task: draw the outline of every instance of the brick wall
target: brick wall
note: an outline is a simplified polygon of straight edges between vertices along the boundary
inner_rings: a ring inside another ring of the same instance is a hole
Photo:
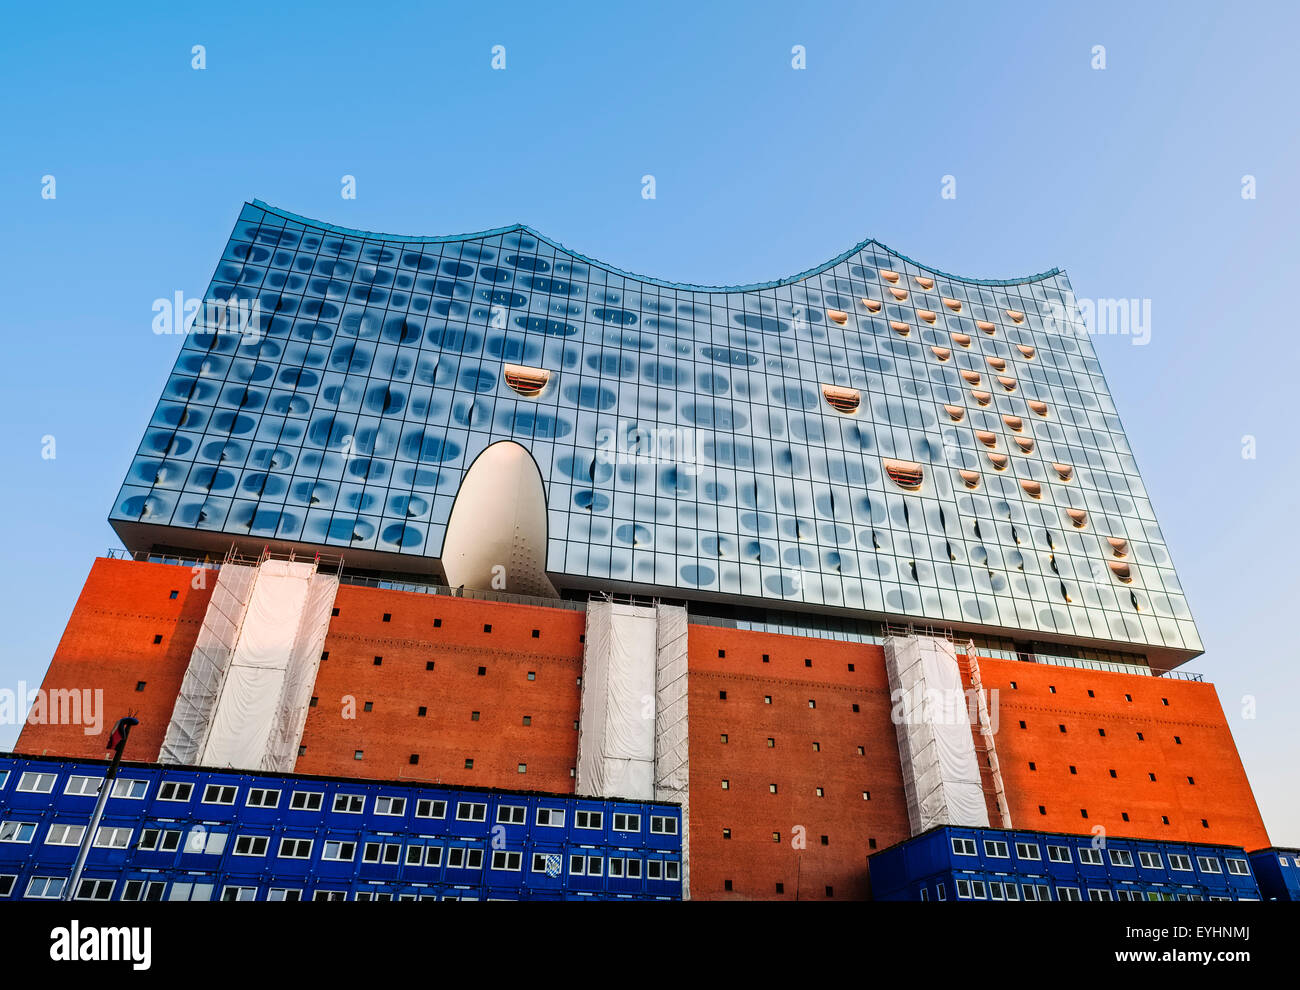
[[[379,590],[343,585],[336,601],[338,615],[331,621],[314,693],[318,700],[309,711],[296,771],[572,793],[575,784],[569,771],[576,766],[580,688],[585,613],[574,610],[483,602],[470,599]],[[344,717],[347,697],[353,699],[354,717]]]
[[[190,571],[186,567],[100,558],[94,562],[41,687],[49,695],[52,691],[103,691],[103,728],[87,736],[83,724],[25,724],[16,745],[17,751],[37,755],[104,758],[106,738],[116,720],[134,711],[142,723],[131,733],[128,757],[137,760],[156,760],[216,579],[215,570]],[[205,587],[191,587],[196,574]]]
[[[1110,834],[1170,841],[1220,843],[1255,849],[1270,843],[1214,687],[1207,683],[997,660],[981,660],[981,677],[986,690],[997,690],[999,726],[996,742],[1014,827],[1089,834],[1096,825]]]
[[[867,896],[867,854],[909,837],[909,830],[883,657],[880,647],[695,625],[689,629],[690,829],[691,897],[703,899],[852,899]],[[802,827],[803,849],[794,845]]]
[[[909,830],[882,648],[876,646],[690,625],[689,664],[691,897],[702,899],[854,899],[868,894],[867,855],[907,837]],[[297,772],[571,793],[577,747],[584,612],[347,586],[340,588],[302,741]],[[998,751],[1015,827],[1087,834],[1098,824],[1114,835],[1259,848],[1270,844],[1214,688],[1209,684],[986,659],[980,664],[986,689],[997,689]],[[133,760],[155,760],[216,576],[208,571],[206,588],[191,588],[191,572],[183,567],[96,559],[42,686],[46,689],[102,690],[104,728],[89,737],[81,725],[27,724],[17,742],[18,752],[99,758],[112,721],[132,710],[141,720],[127,753]]]

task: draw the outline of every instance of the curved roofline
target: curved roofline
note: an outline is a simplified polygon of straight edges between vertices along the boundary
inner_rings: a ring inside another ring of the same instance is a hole
[[[249,205],[296,223],[363,239],[391,242],[426,243],[443,243],[474,240],[509,233],[524,232],[555,249],[593,266],[623,277],[663,287],[696,292],[725,293],[770,289],[792,284],[821,273],[846,260],[869,246],[873,246],[896,258],[932,275],[967,284],[994,286],[1022,285],[1043,280],[1062,273],[1059,267],[1033,275],[1008,279],[978,279],[957,275],[927,266],[890,248],[872,238],[868,238],[826,262],[789,277],[771,281],[731,286],[714,286],[675,282],[624,270],[576,251],[524,224],[515,224],[475,232],[452,235],[397,235],[349,228],[305,217],[271,205],[254,198]]]

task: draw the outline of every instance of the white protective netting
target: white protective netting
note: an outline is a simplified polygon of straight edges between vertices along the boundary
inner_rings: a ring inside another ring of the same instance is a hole
[[[654,798],[656,617],[653,609],[595,601],[589,602],[586,616],[576,790],[577,794],[648,801]]]
[[[988,826],[988,815],[961,676],[952,642],[935,637],[891,636],[883,643],[911,832],[915,835],[937,825]]]
[[[287,740],[301,732],[297,703],[305,678],[311,689],[338,578],[317,576],[315,563],[267,560],[258,565],[258,573],[207,736],[200,762],[207,766],[292,771],[292,758],[285,767],[280,758]],[[326,621],[318,621],[323,607]],[[286,690],[296,696],[290,702]]]
[[[160,752],[161,762],[289,772],[293,769],[338,584],[338,576],[318,574],[314,563],[267,560],[256,566],[226,564],[221,568]]]
[[[262,763],[262,769],[277,772],[291,772],[296,764],[299,747],[319,667],[321,654],[339,584],[338,575],[312,574],[286,671],[274,725]]]
[[[655,800],[673,802],[681,805],[682,879],[683,899],[689,899],[689,852],[688,803],[689,781],[688,688],[688,621],[685,607],[656,606],[657,634],[655,737]]]
[[[216,573],[216,583],[180,689],[159,755],[159,762],[190,765],[198,763],[244,616],[257,572],[257,567],[226,563]]]

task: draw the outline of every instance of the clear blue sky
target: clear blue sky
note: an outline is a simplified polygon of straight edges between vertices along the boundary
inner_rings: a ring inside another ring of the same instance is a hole
[[[1079,297],[1151,299],[1151,343],[1103,336],[1096,346],[1208,651],[1191,665],[1215,682],[1274,842],[1300,846],[1299,638],[1287,630],[1298,597],[1296,363],[1298,133],[1296,4],[1086,3],[814,4],[371,4],[139,6],[133,16],[101,3],[13,7],[0,42],[0,186],[3,361],[0,610],[0,689],[39,684],[94,556],[117,543],[105,519],[180,342],[151,332],[154,299],[203,293],[241,204],[252,197],[339,225],[399,233],[456,233],[523,221],[572,248],[625,269],[679,281],[732,284],[783,277],[824,262],[867,235],[940,270],[995,279],[1065,267]],[[356,176],[357,199],[340,198],[342,175]],[[641,198],[642,175],[656,176],[657,199]],[[206,70],[191,69],[192,46],[206,46]],[[491,70],[492,46],[506,47],[506,70]],[[806,46],[806,70],[791,68],[792,46]],[[1242,176],[1255,175],[1257,199],[1242,199]],[[43,435],[56,437],[56,459],[41,459]],[[56,177],[56,199],[41,198],[43,175]],[[943,175],[956,178],[956,199],[940,197]],[[1092,69],[1093,45],[1105,45],[1106,69]],[[1,725],[0,748],[12,746],[18,727]],[[1242,458],[1243,436],[1255,437],[1257,457]],[[1243,696],[1255,697],[1255,718],[1243,717]]]

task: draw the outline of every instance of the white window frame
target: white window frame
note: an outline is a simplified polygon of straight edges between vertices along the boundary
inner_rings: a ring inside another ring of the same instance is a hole
[[[255,886],[225,885],[222,888],[219,900],[223,902],[232,901],[256,901],[258,888]],[[231,897],[226,897],[229,892],[234,892],[235,896]]]
[[[1072,863],[1074,860],[1069,846],[1047,845],[1049,862],[1056,863]],[[1065,858],[1060,858],[1063,853]]]
[[[1229,874],[1237,876],[1249,876],[1250,872],[1248,863],[1245,859],[1225,857],[1225,861],[1227,865],[1227,870]]]
[[[268,902],[297,901],[302,901],[302,888],[293,888],[273,887],[268,890],[266,899]]]
[[[245,807],[278,809],[281,793],[279,789],[251,787],[246,796]],[[255,802],[254,795],[258,795],[260,799]],[[270,796],[272,800],[268,803],[266,797]]]
[[[188,881],[174,881],[168,893],[168,901],[211,901],[215,885],[211,883],[203,883]]]
[[[961,837],[952,837],[950,840],[950,847],[953,855],[968,856],[977,856],[977,848],[973,839]]]
[[[282,836],[280,841],[276,858],[282,858],[294,860],[310,860],[314,847],[314,839],[298,837]],[[291,844],[292,853],[286,853],[286,844]],[[305,842],[305,853],[300,851]]]
[[[498,805],[497,809],[496,824],[522,825],[526,824],[526,806],[512,805]]]
[[[229,833],[224,831],[209,832],[205,831],[191,830],[189,837],[185,840],[185,848],[181,851],[188,855],[220,855],[224,852],[227,842]],[[196,839],[202,839],[202,848],[193,848]]]
[[[574,827],[580,829],[594,831],[603,830],[603,811],[594,811],[586,809],[576,809]]]
[[[665,880],[672,882],[676,882],[680,881],[680,862],[675,860],[665,860]]]
[[[365,795],[345,793],[336,793],[332,802],[332,812],[339,814],[360,814],[364,813]],[[341,801],[347,807],[340,807]],[[360,802],[355,807],[356,802]]]
[[[328,839],[324,840],[322,854],[322,861],[337,862],[355,862],[357,843],[355,840]],[[330,855],[332,845],[337,847],[334,851],[336,855]],[[346,849],[348,855],[342,855]]]
[[[1041,849],[1037,844],[1026,842],[1015,842],[1016,857],[1028,861],[1041,861]]]
[[[1174,853],[1169,853],[1170,871],[1189,872],[1193,872],[1194,870],[1192,858],[1188,854]]]
[[[1223,871],[1216,857],[1204,856],[1196,856],[1198,868],[1203,872],[1217,875],[1222,874]]]
[[[187,802],[192,799],[194,786],[193,782],[183,781],[163,781],[160,785],[156,800],[172,802]]]
[[[956,888],[956,894],[958,899],[972,899],[971,884],[969,879],[965,878],[956,878],[955,884]]]
[[[495,871],[522,872],[522,852],[509,850],[494,850],[491,863],[491,869]]]
[[[1056,890],[1058,895],[1057,901],[1082,901],[1083,897],[1080,888],[1074,886],[1064,885],[1057,885]]]
[[[34,771],[26,771],[20,776],[16,790],[21,793],[36,793],[47,794],[52,792],[57,779],[57,774]],[[31,786],[23,786],[30,782]]]
[[[65,796],[83,796],[90,797],[97,796],[105,778],[78,774],[69,775],[63,792]],[[93,785],[93,789],[87,789],[87,785]]]
[[[237,800],[238,789],[236,785],[208,783],[205,787],[200,803],[222,806],[233,806]],[[218,798],[223,797],[228,790],[230,793],[230,800],[209,800],[209,794],[216,789]]]
[[[138,901],[161,900],[166,892],[166,881],[152,880],[141,878],[132,878],[125,880],[121,900],[126,901]],[[156,890],[159,896],[155,898],[148,897]],[[133,884],[137,887],[135,891],[136,896],[131,896]]]
[[[56,822],[51,824],[47,830],[44,844],[59,846],[79,846],[84,836],[86,827],[85,825]]]
[[[310,791],[292,791],[290,803],[288,810],[293,811],[316,812],[322,811],[324,792]]]
[[[1157,852],[1153,852],[1145,850],[1139,850],[1138,861],[1140,866],[1145,869],[1149,869],[1164,870],[1165,866],[1162,856]]]
[[[445,819],[447,811],[447,801],[444,799],[417,799],[415,817],[439,820]],[[437,805],[441,805],[441,814],[434,813]],[[428,813],[421,813],[427,807]]]
[[[613,831],[626,832],[633,832],[640,833],[641,829],[641,815],[636,813],[622,812],[615,812],[613,815]],[[620,828],[618,823],[620,818],[624,819],[624,827]]]
[[[265,857],[269,848],[269,837],[263,835],[241,834],[236,836],[232,851],[232,856],[260,858]],[[246,848],[241,852],[241,844]]]
[[[991,858],[1010,858],[1008,844],[1003,840],[996,840],[986,839],[984,842],[984,849],[985,855]]]
[[[407,797],[380,795],[375,798],[374,814],[392,817],[401,817],[405,815],[406,811]]]
[[[93,844],[95,848],[122,849],[129,849],[134,835],[134,829],[130,827],[110,826],[100,826],[96,834]]]
[[[164,829],[158,825],[142,827],[136,849],[140,851],[159,852],[176,852],[180,847],[182,833],[178,830]]]
[[[675,835],[678,834],[678,823],[676,818],[672,816],[662,816],[652,815],[650,820],[651,830],[651,834]]]
[[[1128,849],[1109,849],[1108,853],[1110,864],[1114,866],[1126,868],[1133,868],[1134,864],[1132,854]]]
[[[1102,855],[1101,850],[1090,847],[1078,847],[1079,862],[1084,865],[1100,866],[1104,866],[1104,859]]]
[[[60,899],[67,882],[67,877],[41,876],[32,876],[29,880],[23,897],[34,899]],[[40,883],[40,893],[34,892],[34,888]],[[50,892],[50,886],[57,883],[57,888]]]
[[[486,802],[474,802],[462,801],[457,804],[456,821],[486,822]]]
[[[114,780],[113,788],[110,794],[110,798],[134,800],[143,800],[147,794],[149,781],[138,778],[125,778],[119,777]]]
[[[540,827],[563,827],[565,822],[565,811],[562,809],[557,809],[540,807],[536,809],[535,824]]]
[[[33,841],[38,823],[12,819],[0,821],[0,842],[18,844],[29,844]],[[25,834],[26,838],[21,837]]]

